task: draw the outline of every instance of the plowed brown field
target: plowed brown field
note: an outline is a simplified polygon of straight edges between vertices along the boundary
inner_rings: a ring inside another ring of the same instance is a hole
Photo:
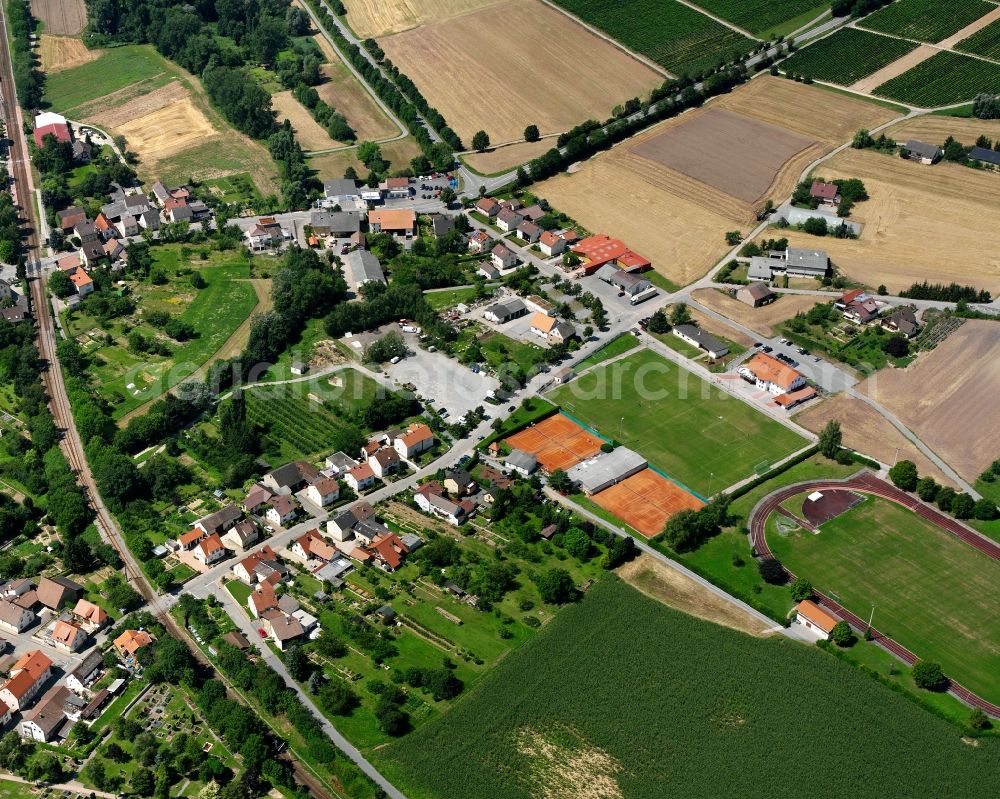
[[[773,326],[793,317],[796,313],[810,309],[820,298],[791,294],[781,295],[774,303],[758,308],[753,308],[716,289],[703,289],[692,292],[692,299],[765,336],[772,336],[775,331]]]

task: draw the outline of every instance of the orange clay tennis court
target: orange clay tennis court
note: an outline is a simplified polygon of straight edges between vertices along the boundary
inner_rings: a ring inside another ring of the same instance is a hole
[[[599,452],[603,441],[587,431],[562,414],[557,413],[507,438],[506,442],[513,448],[522,450],[535,456],[542,470],[550,473],[556,469],[566,470]]]
[[[592,496],[591,500],[623,521],[637,531],[650,538],[662,532],[667,520],[678,511],[685,509],[698,510],[704,503],[666,478],[647,468]]]

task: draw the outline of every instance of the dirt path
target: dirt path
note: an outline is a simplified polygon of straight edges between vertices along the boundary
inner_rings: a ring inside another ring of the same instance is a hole
[[[855,91],[870,93],[873,89],[928,59],[939,52],[938,47],[924,44],[881,69],[847,87]]]
[[[725,601],[677,570],[669,568],[647,554],[642,554],[637,559],[617,569],[619,576],[642,593],[667,605],[690,615],[755,636],[762,636],[773,627],[751,616],[729,602]]]
[[[997,8],[976,20],[949,37],[936,44],[937,48],[951,49],[959,42],[967,38],[988,25],[995,21],[1000,20],[1000,5]]]

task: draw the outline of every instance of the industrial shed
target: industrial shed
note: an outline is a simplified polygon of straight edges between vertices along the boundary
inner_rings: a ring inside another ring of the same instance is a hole
[[[638,453],[623,447],[619,447],[609,453],[601,453],[572,467],[567,473],[570,479],[588,495],[597,493],[646,468],[649,463]]]

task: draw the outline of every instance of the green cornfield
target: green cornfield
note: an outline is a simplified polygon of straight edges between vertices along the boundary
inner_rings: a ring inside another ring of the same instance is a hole
[[[972,100],[979,93],[1000,94],[1000,65],[948,51],[942,51],[893,79],[877,87],[874,94],[924,108],[952,105]]]
[[[759,639],[680,614],[609,576],[592,587],[581,603],[560,613],[540,635],[505,661],[447,714],[377,753],[379,767],[413,799],[528,799],[546,796],[621,796],[625,799],[823,797],[966,797],[992,795],[1000,768],[1000,740],[985,737],[972,747],[961,742],[959,730],[845,663],[817,649],[778,637]]]
[[[955,49],[994,59],[1000,60],[1000,20],[993,22],[955,45]]]
[[[955,33],[996,8],[995,4],[981,0],[964,0],[957,2],[950,0],[898,0],[865,18],[859,24],[864,28],[927,42],[938,42]]]
[[[815,79],[845,85],[849,85],[875,72],[915,49],[918,45],[912,42],[854,29],[841,29],[832,35],[796,52],[779,65],[783,71],[809,76]]]
[[[674,0],[622,0],[613,4],[603,0],[555,0],[562,6],[588,23],[604,31],[628,47],[644,55],[675,74],[694,74],[715,65],[720,57],[729,57],[735,53],[745,53],[752,49],[752,40],[718,23],[707,16]]]

